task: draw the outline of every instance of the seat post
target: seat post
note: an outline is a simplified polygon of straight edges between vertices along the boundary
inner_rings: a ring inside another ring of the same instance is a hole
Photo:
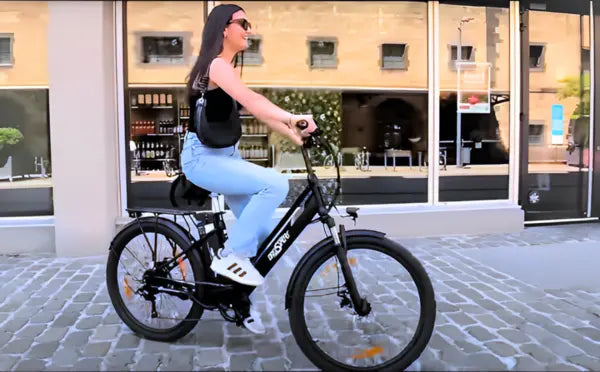
[[[223,212],[225,211],[224,200],[224,196],[221,194],[216,193],[212,193],[210,194],[211,200],[212,212],[215,213]]]

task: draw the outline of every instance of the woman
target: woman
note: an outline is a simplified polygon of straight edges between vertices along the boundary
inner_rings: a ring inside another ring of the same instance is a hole
[[[236,145],[220,148],[210,147],[210,138],[206,138],[206,133],[195,133],[190,124],[181,156],[182,169],[187,178],[196,185],[210,191],[223,194],[229,207],[237,218],[237,224],[227,232],[229,237],[223,250],[214,258],[211,268],[215,273],[249,286],[257,286],[263,283],[264,279],[248,259],[255,255],[257,247],[269,234],[273,226],[271,222],[274,211],[286,197],[288,190],[288,179],[271,168],[265,168],[243,160]],[[227,121],[233,108],[239,117],[234,100],[273,130],[286,136],[297,145],[302,145],[302,138],[317,128],[311,115],[294,115],[278,107],[261,95],[254,92],[244,85],[233,66],[236,55],[247,48],[251,27],[242,8],[232,4],[224,4],[214,8],[209,15],[203,30],[201,51],[188,79],[188,94],[190,107],[194,108],[203,88],[199,83],[208,71],[208,86],[204,95],[206,115],[209,121]],[[310,125],[301,133],[296,128],[296,124],[303,119]],[[249,330],[256,331],[254,319],[250,318],[243,322]],[[190,123],[195,121],[191,116]]]

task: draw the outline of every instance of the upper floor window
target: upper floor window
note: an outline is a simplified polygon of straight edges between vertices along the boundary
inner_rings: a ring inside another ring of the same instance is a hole
[[[333,68],[337,67],[337,41],[330,39],[318,39],[313,40],[309,40],[310,64],[310,68]]]
[[[142,54],[141,63],[172,63],[177,64],[184,63],[184,36],[171,36],[165,35],[163,36],[141,36]]]
[[[407,69],[407,44],[381,44],[381,51],[382,69]]]
[[[461,50],[460,61],[463,62],[471,62],[475,60],[475,51],[473,45],[466,45],[462,44]],[[458,53],[458,45],[450,45],[450,62],[449,60],[450,66],[454,69],[456,69],[456,62],[459,58]]]
[[[530,54],[529,58],[530,60],[529,66],[531,70],[536,71],[543,71],[545,66],[545,44],[531,43],[529,48]]]
[[[0,66],[13,66],[13,34],[0,34]]]
[[[250,35],[248,38],[248,48],[244,51],[243,60],[244,65],[260,65],[263,63],[262,50],[262,37],[255,35]]]

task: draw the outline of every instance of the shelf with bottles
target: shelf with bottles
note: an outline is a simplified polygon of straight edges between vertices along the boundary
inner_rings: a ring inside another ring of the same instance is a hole
[[[244,120],[241,125],[242,125],[242,137],[263,137],[268,138],[268,127],[264,124],[253,118],[249,120]]]
[[[134,143],[136,150],[136,159],[143,161],[173,160],[175,160],[177,153],[177,145],[172,143],[164,143],[160,141],[146,141],[142,140]]]
[[[174,109],[174,98],[173,93],[169,92],[159,91],[152,91],[154,92],[147,91],[145,92],[140,91],[136,92],[132,92],[130,99],[132,109]]]
[[[269,161],[269,149],[265,146],[254,144],[256,145],[240,144],[238,149],[243,159],[253,161]]]

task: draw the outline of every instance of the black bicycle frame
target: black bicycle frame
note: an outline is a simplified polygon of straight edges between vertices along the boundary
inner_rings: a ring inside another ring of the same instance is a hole
[[[324,202],[318,179],[312,169],[306,148],[302,147],[302,153],[308,170],[308,184],[281,220],[270,234],[262,243],[258,249],[257,254],[251,261],[262,276],[266,276],[285,253],[300,234],[308,225],[314,222],[313,219],[318,213],[320,222],[327,224],[331,228],[335,227],[335,222],[329,214]],[[178,259],[192,249],[197,249],[205,244],[214,234],[218,234],[220,245],[224,243],[225,237],[221,235],[225,228],[221,213],[214,217],[214,229],[207,233],[189,247],[167,261],[157,264],[157,269],[172,270],[177,264]]]

